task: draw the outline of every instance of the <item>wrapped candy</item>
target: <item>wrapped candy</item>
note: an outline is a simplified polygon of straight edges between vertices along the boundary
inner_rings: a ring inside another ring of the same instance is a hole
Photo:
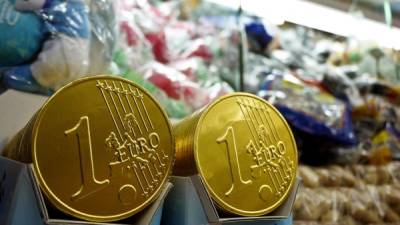
[[[181,118],[187,115],[191,112],[190,109],[184,102],[177,100],[172,99],[167,96],[163,91],[151,83],[143,79],[143,78],[133,71],[125,71],[122,73],[124,78],[131,80],[145,88],[148,91],[153,94],[161,104],[167,112],[170,117],[178,119]]]
[[[113,54],[114,61],[118,64],[119,67],[132,69],[136,70],[148,62],[154,60],[151,42],[146,37],[142,29],[139,24],[140,18],[144,17],[144,12],[137,8],[133,1],[127,1],[123,0],[121,1],[116,1],[116,9],[119,13],[116,17],[116,28],[117,32],[116,39],[116,43]],[[153,26],[152,20],[145,20]]]
[[[146,1],[120,0],[115,3],[119,13],[116,17],[117,25],[117,40],[113,55],[113,63],[112,70],[114,74],[120,74],[129,79],[137,81],[139,77],[145,82],[140,82],[147,86],[151,85],[159,99],[167,108],[168,113],[174,117],[179,118],[205,105],[217,97],[233,91],[229,85],[220,79],[221,72],[220,68],[226,68],[225,64],[220,64],[224,57],[215,57],[221,45],[226,44],[225,48],[230,48],[228,44],[220,40],[220,32],[210,26],[188,21],[179,20],[175,12],[178,6],[175,2],[160,2],[155,6]],[[182,114],[176,111],[183,105]],[[138,77],[131,76],[134,72]],[[231,37],[230,33],[227,37]]]
[[[174,69],[165,65],[155,62],[153,62],[144,67],[141,72],[144,76],[144,78],[162,90],[170,97],[177,100],[181,100],[188,104],[193,110],[201,107],[208,103],[209,100],[207,90],[203,89],[199,84],[192,81],[188,79],[185,75]]]

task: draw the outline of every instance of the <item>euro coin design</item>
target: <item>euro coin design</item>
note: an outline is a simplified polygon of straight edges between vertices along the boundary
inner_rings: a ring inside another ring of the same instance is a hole
[[[176,164],[174,170],[175,174],[186,175],[197,173],[203,178],[205,186],[215,203],[224,211],[243,216],[257,216],[265,214],[277,208],[286,198],[295,182],[298,160],[296,144],[290,128],[283,117],[274,107],[264,100],[253,95],[242,93],[236,93],[221,98],[214,102],[204,109],[178,123],[174,127],[176,138]]]
[[[6,152],[14,158],[33,163],[34,173],[41,189],[51,203],[63,212],[85,220],[101,222],[119,220],[130,216],[140,211],[156,199],[160,193],[170,174],[172,168],[174,155],[174,143],[171,126],[166,115],[154,98],[136,84],[121,78],[108,76],[97,76],[77,80],[62,88],[49,99],[14,142],[14,147]]]

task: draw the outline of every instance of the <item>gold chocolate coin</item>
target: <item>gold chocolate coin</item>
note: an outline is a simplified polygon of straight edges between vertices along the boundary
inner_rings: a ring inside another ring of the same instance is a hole
[[[52,96],[39,111],[22,133],[16,149],[7,151],[17,159],[19,155],[27,161],[33,161],[35,175],[43,192],[53,205],[63,212],[85,220],[94,221],[112,221],[126,218],[140,211],[157,198],[169,176],[172,167],[174,154],[174,142],[169,121],[165,113],[153,97],[136,84],[121,78],[108,76],[97,76],[77,80],[64,87]],[[31,160],[27,159],[27,155],[31,156]]]
[[[295,182],[298,160],[296,144],[289,126],[281,114],[271,105],[264,100],[251,94],[237,93],[220,98],[203,110],[198,112],[175,125],[174,129],[176,137],[176,162],[174,170],[174,174],[187,175],[197,171],[202,178],[206,188],[212,198],[221,209],[230,213],[245,216],[257,216],[265,214],[277,208],[286,198]]]

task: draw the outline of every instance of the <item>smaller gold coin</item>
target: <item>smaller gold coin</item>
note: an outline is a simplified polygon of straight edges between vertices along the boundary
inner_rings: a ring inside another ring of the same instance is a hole
[[[205,186],[212,198],[221,209],[230,213],[245,216],[259,216],[272,211],[282,204],[289,194],[295,182],[298,160],[296,144],[290,128],[283,117],[274,107],[264,100],[253,95],[242,93],[237,93],[220,98],[203,110],[201,110],[173,126],[176,138],[176,162],[173,173],[180,175],[187,175],[197,173],[204,179]]]

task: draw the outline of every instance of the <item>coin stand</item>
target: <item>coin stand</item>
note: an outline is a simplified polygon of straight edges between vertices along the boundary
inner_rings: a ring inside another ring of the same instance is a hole
[[[28,170],[28,168],[25,164],[5,158],[0,155],[0,224],[15,225],[23,225],[27,224],[34,225],[42,225],[43,223],[41,217],[38,201],[37,201]]]
[[[197,175],[195,175],[190,177],[172,176],[170,180],[173,183],[174,187],[166,198],[165,207],[162,221],[164,225],[184,224],[189,225],[218,224],[241,225],[251,224],[254,225],[260,224],[267,225],[287,225],[292,224],[292,209],[300,182],[299,178],[297,178],[296,182],[288,197],[285,202],[272,212],[265,216],[253,217],[240,217],[228,215],[220,212],[216,207],[204,186],[202,179]]]
[[[125,224],[150,225],[159,225],[163,209],[164,200],[173,185],[168,182],[157,200],[141,212],[129,218],[113,223],[100,223],[83,221],[67,216],[50,205],[46,202],[38,185],[34,178],[31,166],[12,160],[0,156],[0,224],[21,225],[27,224],[32,225],[47,225],[64,224],[66,225],[85,224],[89,225],[94,224],[124,225]]]

